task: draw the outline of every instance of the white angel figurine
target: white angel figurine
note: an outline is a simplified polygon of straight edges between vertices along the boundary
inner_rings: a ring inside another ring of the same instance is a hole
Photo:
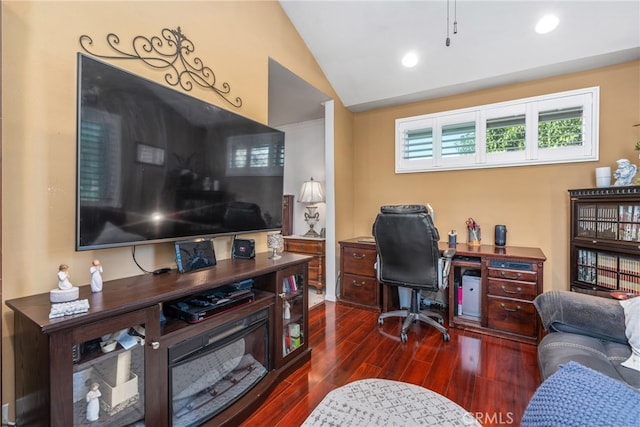
[[[95,259],[92,263],[90,270],[91,276],[91,288],[92,292],[97,293],[102,291],[103,283],[102,277],[101,275],[103,271],[101,264],[99,260]]]
[[[69,290],[73,288],[73,286],[70,281],[69,269],[68,265],[64,264],[59,265],[58,278],[58,288],[62,290]]]
[[[99,397],[101,397],[101,393],[99,389],[99,384],[94,382],[91,386],[90,390],[86,395],[87,408],[86,417],[87,421],[92,422],[99,420],[99,412],[100,406]]]

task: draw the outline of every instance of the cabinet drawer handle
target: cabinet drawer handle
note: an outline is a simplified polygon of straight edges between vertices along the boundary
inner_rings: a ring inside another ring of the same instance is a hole
[[[521,292],[522,290],[522,288],[521,287],[517,287],[515,291],[508,290],[504,285],[501,285],[501,290],[502,288],[503,292],[510,294],[517,294]]]
[[[365,284],[364,280],[362,283],[358,283],[354,280],[353,279],[352,284],[353,286],[357,287],[361,287],[365,285]]]
[[[150,342],[150,345],[153,350],[157,350],[160,346],[159,342],[155,341],[151,341],[153,342]]]
[[[506,273],[508,272],[502,271],[500,273],[503,278],[510,279],[517,279],[521,278],[522,275],[519,272],[514,275],[516,276],[511,276]]]
[[[500,303],[502,304],[500,305],[503,310],[510,312],[516,312],[520,310],[521,310],[521,306],[517,305],[516,308],[510,308],[506,307],[504,303]]]
[[[353,254],[352,252],[352,257],[359,260],[363,259],[367,256],[364,254],[359,254],[354,252]]]

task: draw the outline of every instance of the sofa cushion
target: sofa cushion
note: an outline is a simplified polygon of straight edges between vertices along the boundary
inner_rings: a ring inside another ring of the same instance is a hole
[[[538,360],[541,376],[543,380],[548,378],[558,370],[559,366],[569,362],[574,361],[619,381],[625,382],[632,387],[640,389],[640,372],[621,366],[622,362],[628,359],[631,354],[631,347],[627,345],[578,334],[559,332],[554,332],[545,336],[538,345]]]
[[[521,427],[588,426],[640,426],[640,411],[636,410],[640,405],[640,393],[591,369],[574,362],[570,362],[563,366],[553,375],[543,382],[535,393],[526,409],[521,422]]]
[[[558,331],[579,334],[605,340],[609,340],[623,344],[629,343],[625,334],[624,311],[618,301],[575,292],[552,290],[539,295],[534,299],[534,304],[539,314],[545,329],[551,331]]]
[[[636,297],[631,299],[619,302],[623,307],[625,314],[626,335],[632,350],[632,354],[629,359],[622,363],[622,366],[639,371],[640,371],[640,297]]]

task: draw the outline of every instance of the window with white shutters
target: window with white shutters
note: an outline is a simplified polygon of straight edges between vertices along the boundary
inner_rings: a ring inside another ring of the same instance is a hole
[[[583,89],[457,110],[400,119],[396,119],[396,173],[424,172],[442,170],[465,169],[592,161],[598,160],[599,87]]]

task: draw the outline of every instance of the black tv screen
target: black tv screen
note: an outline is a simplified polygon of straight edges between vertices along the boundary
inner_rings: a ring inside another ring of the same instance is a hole
[[[112,66],[82,54],[78,54],[77,137],[76,250],[83,250],[176,240],[189,237],[231,234],[279,229],[282,225],[284,150],[284,133],[229,111]]]

